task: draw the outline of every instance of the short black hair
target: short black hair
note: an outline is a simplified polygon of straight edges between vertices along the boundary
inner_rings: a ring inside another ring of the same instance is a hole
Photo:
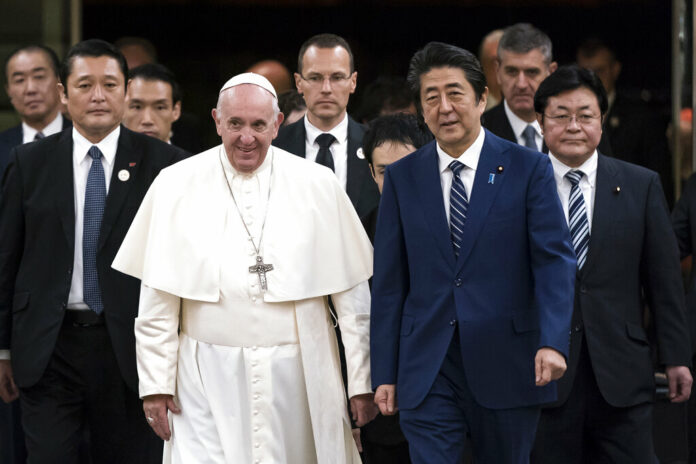
[[[393,142],[411,145],[417,149],[434,139],[433,136],[425,124],[417,116],[410,114],[395,114],[393,115],[382,116],[371,121],[368,129],[363,138],[363,152],[369,164],[373,164],[372,156],[375,149],[386,142]]]
[[[589,37],[582,41],[577,50],[577,55],[581,57],[588,58],[593,57],[602,50],[605,50],[609,52],[611,60],[616,62],[617,58],[614,49],[605,41],[598,37]]]
[[[152,42],[147,39],[141,37],[127,36],[118,39],[114,42],[114,46],[120,51],[124,48],[128,46],[137,46],[142,48],[149,57],[151,62],[153,63],[157,62],[157,53],[156,48]]]
[[[323,33],[311,37],[308,39],[301,45],[298,56],[298,61],[297,72],[302,75],[303,58],[308,48],[315,45],[318,48],[334,48],[338,46],[344,48],[348,53],[350,60],[350,69],[351,75],[354,71],[354,59],[352,51],[347,41],[341,37],[337,35],[329,33]]]
[[[387,76],[380,76],[376,80],[369,83],[363,90],[358,108],[354,115],[358,120],[364,123],[368,122],[381,115],[383,111],[390,113],[394,113],[409,108],[413,102],[411,94],[403,78]]]
[[[544,61],[547,66],[552,62],[552,42],[547,34],[528,23],[518,23],[504,29],[504,31],[498,45],[498,59],[500,62],[501,51],[509,51],[514,53],[523,54],[527,53],[533,50],[538,49],[544,57]]]
[[[560,67],[541,82],[534,97],[534,103],[535,111],[543,116],[548,104],[548,99],[564,92],[574,90],[580,88],[587,88],[595,94],[603,118],[608,109],[608,101],[606,92],[600,80],[593,71],[574,65],[568,65]]]
[[[48,57],[49,65],[57,78],[59,74],[60,61],[55,51],[49,47],[41,44],[26,44],[14,49],[9,55],[5,61],[4,65],[5,75],[7,76],[9,61],[18,54],[24,52],[30,53],[35,52],[43,52]]]
[[[302,95],[295,89],[291,89],[278,95],[278,104],[280,109],[284,116],[284,119],[287,119],[292,112],[297,110],[306,109],[306,103]]]
[[[173,105],[182,100],[182,93],[179,85],[175,79],[174,74],[166,67],[160,64],[148,63],[129,70],[128,79],[140,78],[146,81],[161,81],[171,85]]]
[[[465,77],[475,92],[477,103],[485,91],[486,85],[486,79],[479,62],[475,55],[467,50],[448,44],[440,42],[430,42],[423,48],[417,51],[411,59],[407,75],[407,81],[418,109],[422,111],[420,100],[420,77],[435,68],[453,67],[463,70]]]
[[[78,43],[71,47],[63,61],[60,68],[60,76],[66,96],[68,87],[67,84],[68,78],[72,70],[72,63],[75,57],[99,57],[106,56],[116,60],[123,75],[125,85],[128,74],[128,67],[124,57],[115,46],[110,43],[100,39],[89,39]],[[126,86],[124,85],[124,92]]]

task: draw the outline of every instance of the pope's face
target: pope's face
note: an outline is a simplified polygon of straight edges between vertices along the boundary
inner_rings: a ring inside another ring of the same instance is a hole
[[[58,79],[50,63],[49,58],[44,51],[22,51],[13,56],[7,64],[7,85],[6,90],[12,104],[22,119],[30,123],[50,123],[46,119],[56,116],[60,102],[58,87]]]
[[[125,78],[117,60],[109,56],[92,57],[88,56],[77,56],[72,59],[70,70],[62,97],[76,129],[91,142],[95,143],[101,140],[120,124],[123,117],[125,102]]]
[[[218,107],[212,111],[218,134],[221,138],[228,158],[232,166],[240,172],[250,173],[256,170],[263,162],[273,139],[277,136],[278,131],[283,119],[283,113],[274,114],[273,96],[266,90],[256,85],[250,84],[242,84],[227,90],[221,95]]]
[[[573,167],[579,167],[593,154],[598,145],[601,138],[602,130],[601,114],[596,95],[590,90],[586,88],[579,88],[558,94],[557,96],[549,97],[545,111],[543,115],[537,115],[544,135],[544,139],[550,151],[555,157],[568,166]]]

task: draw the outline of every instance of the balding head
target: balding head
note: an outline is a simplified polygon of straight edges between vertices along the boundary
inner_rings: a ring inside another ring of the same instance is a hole
[[[282,93],[292,88],[292,82],[289,70],[281,63],[275,60],[264,60],[253,65],[246,71],[259,74],[267,78],[276,90],[278,94]]]

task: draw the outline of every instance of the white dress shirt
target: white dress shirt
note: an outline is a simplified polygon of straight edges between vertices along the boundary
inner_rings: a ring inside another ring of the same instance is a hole
[[[315,163],[320,146],[315,140],[318,136],[324,133],[329,133],[335,137],[336,141],[329,147],[334,161],[334,171],[344,189],[346,189],[347,181],[347,157],[348,143],[347,139],[348,133],[348,117],[346,112],[342,121],[328,132],[322,131],[310,123],[305,114],[304,121],[306,133],[305,150],[306,159]]]
[[[583,195],[590,233],[592,226],[592,217],[596,188],[596,180],[598,156],[596,149],[593,154],[578,168],[572,168],[564,164],[550,152],[549,153],[554,173],[554,177],[557,185],[557,190],[567,222],[569,218],[569,198],[572,185],[570,181],[565,176],[570,170],[578,170],[584,173],[578,185]]]
[[[457,158],[450,156],[436,143],[436,148],[438,155],[440,177],[444,203],[447,220],[449,225],[450,205],[450,193],[451,189],[453,172],[449,169],[449,165],[453,160],[457,160],[466,166],[460,172],[460,178],[464,185],[468,199],[471,203],[472,197],[472,190],[476,171],[485,136],[485,131],[481,128],[478,136],[469,148]]]
[[[528,125],[532,125],[535,131],[535,141],[538,151],[542,152],[543,142],[543,138],[540,126],[536,119],[530,123],[523,120],[514,114],[505,100],[504,102],[504,109],[513,131],[519,145],[526,146],[526,141],[523,135],[524,131]]]
[[[88,152],[93,145],[97,146],[103,155],[101,160],[105,177],[106,190],[108,194],[120,133],[120,125],[97,144],[93,144],[84,137],[74,127],[72,131],[73,139],[73,167],[74,187],[75,223],[74,257],[72,279],[67,308],[72,309],[79,309],[88,310],[89,308],[84,301],[83,292],[83,249],[82,245],[83,237],[84,209],[86,186],[88,176],[93,160]]]
[[[56,118],[44,128],[41,132],[45,137],[55,134],[63,130],[63,116],[59,111]],[[22,122],[23,144],[35,141],[34,140],[36,135],[39,131],[31,127],[24,122]]]

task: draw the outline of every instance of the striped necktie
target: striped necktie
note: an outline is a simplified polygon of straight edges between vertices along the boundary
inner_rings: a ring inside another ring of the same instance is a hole
[[[92,160],[91,166],[88,175],[85,193],[83,233],[83,295],[84,301],[90,308],[98,314],[102,312],[103,305],[98,276],[96,263],[97,247],[104,209],[106,196],[105,175],[101,161],[102,153],[97,146],[92,146],[88,152]]]
[[[450,225],[451,237],[455,256],[458,258],[463,234],[463,227],[466,220],[466,216],[469,205],[468,198],[464,185],[460,177],[460,173],[465,166],[460,162],[455,160],[448,165],[453,174],[453,178],[450,193]]]
[[[584,198],[579,183],[584,175],[582,171],[576,170],[572,170],[565,174],[565,178],[571,183],[571,187],[568,205],[569,227],[573,244],[577,259],[577,266],[580,270],[586,261],[590,236],[589,225]]]

